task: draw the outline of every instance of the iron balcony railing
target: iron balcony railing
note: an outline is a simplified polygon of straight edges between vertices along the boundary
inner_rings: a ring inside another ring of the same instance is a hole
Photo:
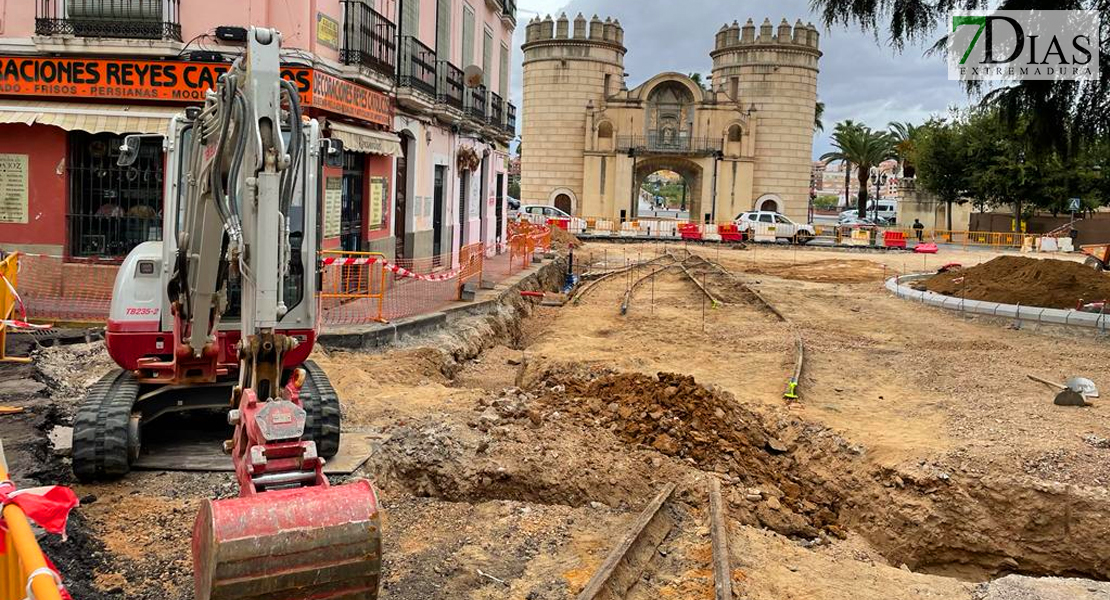
[[[476,120],[484,122],[487,110],[487,89],[485,85],[481,85],[470,89],[466,95],[465,108],[465,113],[470,117]]]
[[[516,19],[517,4],[516,0],[502,0],[503,4],[503,16],[504,16],[510,19],[515,23]]]
[[[343,41],[339,59],[343,64],[365,66],[391,78],[395,76],[397,61],[396,30],[395,24],[376,11],[363,0],[341,0],[344,7]]]
[[[505,130],[511,134],[515,134],[516,130],[517,110],[515,106],[510,102],[506,104]]]
[[[617,150],[623,152],[631,151],[641,153],[702,154],[706,155],[721,152],[723,148],[722,140],[718,138],[696,137],[689,137],[676,133],[659,132],[641,136],[620,136],[617,140]]]
[[[501,128],[504,128],[504,101],[500,95],[490,92],[489,97],[488,111],[487,120],[488,124]]]
[[[398,81],[399,87],[409,87],[426,93],[432,97],[436,96],[436,85],[437,81],[436,68],[436,53],[413,36],[403,36],[401,42],[401,71]]]
[[[41,36],[71,35],[81,37],[91,37],[182,41],[179,7],[180,0],[36,0],[35,34]]]
[[[464,90],[463,71],[447,60],[440,60],[438,64],[437,102],[441,103],[459,110],[464,110]]]

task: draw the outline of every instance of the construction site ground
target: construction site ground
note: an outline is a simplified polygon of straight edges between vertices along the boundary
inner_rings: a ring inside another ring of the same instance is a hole
[[[384,535],[382,598],[400,600],[441,598],[549,600],[575,598],[647,502],[668,482],[678,486],[666,509],[674,524],[626,599],[714,599],[707,482],[717,477],[723,492],[735,597],[754,599],[1021,599],[1110,598],[1110,493],[1110,422],[1101,401],[1085,408],[1055,406],[1052,390],[1027,378],[1032,373],[1055,381],[1080,374],[1109,389],[1110,348],[1101,336],[963,315],[899,300],[883,289],[884,276],[935,269],[952,261],[975,266],[998,253],[948,250],[936,255],[795,248],[592,243],[575,249],[575,261],[597,272],[689,251],[721,266],[688,269],[723,303],[710,302],[678,267],[662,270],[625,294],[635,281],[670,263],[664,260],[601,281],[576,303],[549,307],[511,294],[489,315],[468,317],[441,331],[376,354],[318,349],[314,355],[343,399],[343,432],[375,435],[374,455],[355,475],[374,480],[381,495]],[[189,539],[199,499],[237,495],[228,473],[135,472],[119,482],[79,485],[46,434],[69,423],[85,389],[113,366],[99,341],[37,350],[34,365],[0,367],[0,396],[25,412],[0,417],[0,432],[17,482],[70,484],[83,500],[71,521],[69,540],[43,540],[79,599],[192,599]],[[797,402],[782,399],[801,338],[806,355]],[[218,418],[198,417],[175,425],[206,432],[216,445],[225,433]],[[787,320],[776,317],[748,288],[770,302]]]

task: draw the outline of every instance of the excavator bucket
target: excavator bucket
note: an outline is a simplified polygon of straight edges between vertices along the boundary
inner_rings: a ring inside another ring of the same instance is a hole
[[[376,493],[368,481],[359,480],[339,486],[320,486],[278,490],[230,499],[203,502],[194,525],[192,546],[196,595],[197,600],[375,600],[378,595],[381,566],[381,533]]]

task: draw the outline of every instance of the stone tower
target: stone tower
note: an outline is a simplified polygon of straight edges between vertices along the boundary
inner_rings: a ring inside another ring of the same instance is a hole
[[[526,27],[526,39],[523,45],[522,169],[521,204],[554,204],[570,212],[577,211],[583,194],[584,158],[588,109],[602,104],[605,98],[624,88],[624,31],[619,22],[611,19],[601,20],[595,15],[589,22],[580,14],[571,22],[564,13],[558,18],[533,19]]]
[[[795,220],[806,221],[810,186],[814,116],[817,90],[818,61],[822,54],[818,48],[819,34],[812,24],[803,24],[800,20],[792,27],[784,18],[776,28],[767,18],[757,30],[750,18],[742,28],[735,22],[722,28],[716,35],[715,47],[711,55],[713,62],[712,81],[716,90],[723,90],[746,111],[757,124],[755,136],[755,164],[752,189],[757,209],[761,208],[761,198],[779,197],[777,208]]]

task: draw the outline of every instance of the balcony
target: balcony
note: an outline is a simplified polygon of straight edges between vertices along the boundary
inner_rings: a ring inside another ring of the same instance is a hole
[[[174,41],[180,42],[182,38],[180,21],[179,0],[36,0],[35,35],[40,36],[64,36]]]
[[[448,61],[442,59],[438,64],[437,102],[460,111],[464,111],[464,90],[463,71]]]
[[[505,130],[509,135],[515,135],[516,132],[517,108],[510,102],[506,104],[506,116],[504,124]]]
[[[502,0],[503,6],[502,14],[501,15],[503,20],[514,26],[516,25],[516,20],[517,4],[516,0]]]
[[[435,99],[437,78],[436,67],[436,52],[412,36],[404,36],[401,41],[401,68],[398,83],[401,88],[411,88],[425,93]]]
[[[504,101],[500,95],[490,92],[488,108],[487,123],[502,130],[504,126]]]
[[[479,122],[485,122],[487,107],[487,87],[483,85],[470,89],[465,96],[464,110],[467,116]]]
[[[633,152],[640,155],[655,154],[712,155],[722,151],[723,147],[721,138],[700,138],[665,132],[658,132],[643,136],[621,136],[617,138],[617,152]]]
[[[377,12],[362,0],[342,0],[344,11],[343,41],[339,60],[344,64],[366,67],[392,79],[395,75],[397,61],[396,26],[384,16]]]

